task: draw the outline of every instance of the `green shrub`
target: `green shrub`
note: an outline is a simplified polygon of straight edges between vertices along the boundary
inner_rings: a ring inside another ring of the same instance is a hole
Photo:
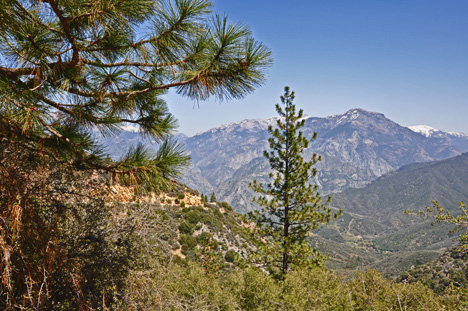
[[[218,210],[220,209],[215,209],[213,213],[216,217],[221,218],[223,217],[223,214]]]
[[[211,234],[208,232],[203,232],[197,236],[196,237],[198,244],[202,245],[206,245],[211,237]]]
[[[192,234],[194,230],[194,225],[186,221],[182,221],[179,226],[179,230],[181,234]]]
[[[233,250],[228,250],[225,255],[224,257],[226,261],[232,263],[236,261],[238,256],[238,254]]]
[[[219,246],[219,242],[215,239],[213,239],[213,249],[216,250],[217,250]]]
[[[189,223],[193,224],[197,224],[201,219],[202,218],[199,211],[195,210],[192,210],[187,213],[186,214],[186,219]]]
[[[240,307],[239,310],[254,310],[258,311],[281,310],[287,310],[279,308],[278,302],[281,296],[281,289],[272,278],[257,268],[249,268],[237,271],[231,274],[225,279],[223,283],[225,290],[232,294],[235,298]]]
[[[234,210],[232,208],[227,202],[223,201],[222,203],[221,201],[221,206],[227,210],[230,211]]]
[[[191,235],[186,234],[182,234],[179,241],[182,246],[182,250],[185,255],[187,253],[184,253],[184,248],[187,250],[193,250],[197,245],[197,239]]]
[[[213,216],[211,214],[207,213],[203,213],[201,216],[201,218],[200,222],[204,223],[204,224],[208,225],[212,224],[213,220]]]

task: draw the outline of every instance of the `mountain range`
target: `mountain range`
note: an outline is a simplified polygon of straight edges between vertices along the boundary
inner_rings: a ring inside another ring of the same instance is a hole
[[[460,133],[449,133],[421,126],[410,128],[402,126],[386,118],[383,114],[371,112],[360,109],[353,109],[343,114],[324,118],[307,117],[303,131],[305,135],[311,137],[314,131],[318,133],[317,139],[311,143],[304,156],[311,157],[314,152],[322,156],[322,161],[317,164],[318,176],[313,182],[317,183],[323,194],[335,193],[351,187],[361,187],[389,172],[411,163],[438,160],[455,156],[468,151],[468,136]],[[185,144],[192,157],[192,165],[187,171],[182,181],[189,186],[206,193],[214,192],[218,199],[227,201],[239,212],[247,212],[255,208],[252,202],[254,194],[247,184],[254,179],[264,183],[268,180],[269,166],[262,152],[268,148],[268,125],[276,124],[276,117],[265,120],[246,120],[225,125],[187,138]]]
[[[322,194],[336,193],[351,187],[357,188],[362,187],[381,176],[410,163],[434,161],[453,157],[468,151],[468,135],[461,133],[450,133],[424,126],[404,127],[390,120],[382,114],[361,109],[352,109],[343,114],[323,118],[307,117],[303,129],[304,135],[311,137],[317,131],[317,139],[311,143],[304,156],[309,157],[316,153],[322,156],[322,161],[317,164],[318,176],[313,182],[318,184]],[[269,166],[263,155],[264,150],[268,149],[268,125],[276,125],[276,117],[267,119],[246,120],[227,124],[190,137],[183,134],[176,135],[179,141],[185,145],[192,158],[192,165],[187,168],[181,181],[190,187],[206,194],[215,193],[218,200],[228,201],[236,211],[244,213],[256,208],[252,202],[254,194],[247,184],[255,179],[260,182],[267,182]],[[145,138],[141,138],[137,131],[123,131],[112,137],[100,137],[101,141],[107,148],[112,158],[119,158],[128,145],[144,142],[149,149],[156,148],[156,144]]]

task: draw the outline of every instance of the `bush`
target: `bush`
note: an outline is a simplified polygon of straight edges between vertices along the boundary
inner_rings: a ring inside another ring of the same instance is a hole
[[[223,201],[222,203],[221,201],[221,206],[227,210],[230,211],[234,210],[232,208],[227,202]]]
[[[88,172],[74,172],[67,166],[41,158],[41,168],[37,168],[38,155],[25,150],[6,145],[0,140],[0,212],[0,310],[78,310],[80,305],[95,310],[104,304],[111,306],[123,292],[133,258],[135,245],[131,235],[135,226],[133,219],[125,222],[118,222],[116,216],[123,210],[118,206],[105,202],[105,180]],[[150,218],[162,217],[156,213],[151,212]]]
[[[238,257],[238,254],[233,250],[228,250],[225,255],[224,257],[226,261],[232,263],[236,261]]]
[[[237,271],[231,274],[225,279],[223,283],[225,290],[233,295],[241,310],[260,310],[264,311],[271,310],[288,310],[286,309],[282,309],[278,304],[281,294],[280,286],[268,275],[257,268],[248,268],[246,269]]]
[[[186,219],[189,223],[193,224],[197,224],[201,219],[202,218],[199,211],[195,210],[190,210],[186,215]]]
[[[186,221],[182,221],[179,226],[179,230],[181,234],[192,234],[194,230],[194,225]]]
[[[207,213],[203,213],[201,216],[201,220],[200,221],[204,224],[208,225],[208,226],[212,224],[213,220],[213,216],[211,214]]]
[[[199,244],[202,245],[206,245],[209,241],[211,237],[211,234],[208,232],[203,232],[196,237],[196,238]]]
[[[223,214],[218,210],[220,209],[215,209],[213,213],[216,217],[221,218],[223,217]]]
[[[189,251],[193,250],[197,245],[197,239],[191,235],[183,234],[182,234],[179,241],[182,246],[182,253],[185,255],[187,255]]]

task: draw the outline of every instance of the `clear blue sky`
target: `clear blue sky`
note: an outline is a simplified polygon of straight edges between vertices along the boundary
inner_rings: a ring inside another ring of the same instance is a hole
[[[296,92],[296,105],[309,115],[320,117],[343,113],[352,108],[359,108],[383,113],[389,118],[402,125],[427,125],[444,130],[468,132],[468,0],[303,0],[214,0],[214,10],[219,13],[226,13],[232,21],[242,22],[250,26],[255,38],[269,46],[273,50],[274,62],[264,86],[241,101],[194,103],[171,93],[167,98],[171,112],[179,119],[179,132],[191,135],[230,122],[246,119],[266,118],[276,115],[274,107],[287,84]]]

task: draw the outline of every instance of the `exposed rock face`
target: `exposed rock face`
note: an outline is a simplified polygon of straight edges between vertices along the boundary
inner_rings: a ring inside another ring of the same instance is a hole
[[[318,175],[314,183],[318,183],[323,194],[341,191],[349,187],[362,187],[380,176],[407,164],[448,158],[468,151],[468,136],[458,133],[450,133],[435,131],[430,135],[424,135],[387,119],[383,114],[370,112],[360,109],[352,109],[344,114],[323,118],[307,117],[303,131],[305,135],[311,137],[315,130],[318,134],[317,139],[313,141],[304,157],[311,157],[314,152],[322,156],[322,161],[317,165]],[[241,122],[228,124],[191,137],[186,140],[186,147],[191,153],[193,162],[182,181],[188,185],[205,193],[215,192],[218,199],[228,201],[237,211],[246,212],[255,208],[251,201],[254,194],[247,186],[254,179],[264,182],[268,179],[269,166],[262,152],[268,148],[268,137],[267,126],[276,124],[276,117],[266,120],[246,120]]]
[[[318,175],[312,182],[319,184],[322,194],[341,191],[349,187],[362,187],[382,175],[409,163],[431,161],[452,157],[468,151],[468,136],[463,134],[442,132],[434,129],[430,131],[420,126],[412,129],[398,125],[379,113],[370,112],[360,109],[352,109],[344,114],[323,118],[308,117],[303,128],[304,135],[311,137],[315,131],[319,134],[306,151],[305,158],[311,157],[314,152],[322,156],[322,161],[317,165]],[[247,186],[254,178],[261,182],[267,181],[269,166],[263,155],[264,150],[268,149],[268,125],[275,126],[277,117],[265,120],[246,120],[225,125],[191,137],[179,135],[179,139],[184,142],[192,157],[192,164],[186,171],[182,181],[190,187],[208,195],[215,191],[217,199],[227,201],[239,212],[246,212],[255,208],[251,201],[254,194]],[[134,136],[126,138],[117,137],[120,151],[125,140],[129,141]]]

